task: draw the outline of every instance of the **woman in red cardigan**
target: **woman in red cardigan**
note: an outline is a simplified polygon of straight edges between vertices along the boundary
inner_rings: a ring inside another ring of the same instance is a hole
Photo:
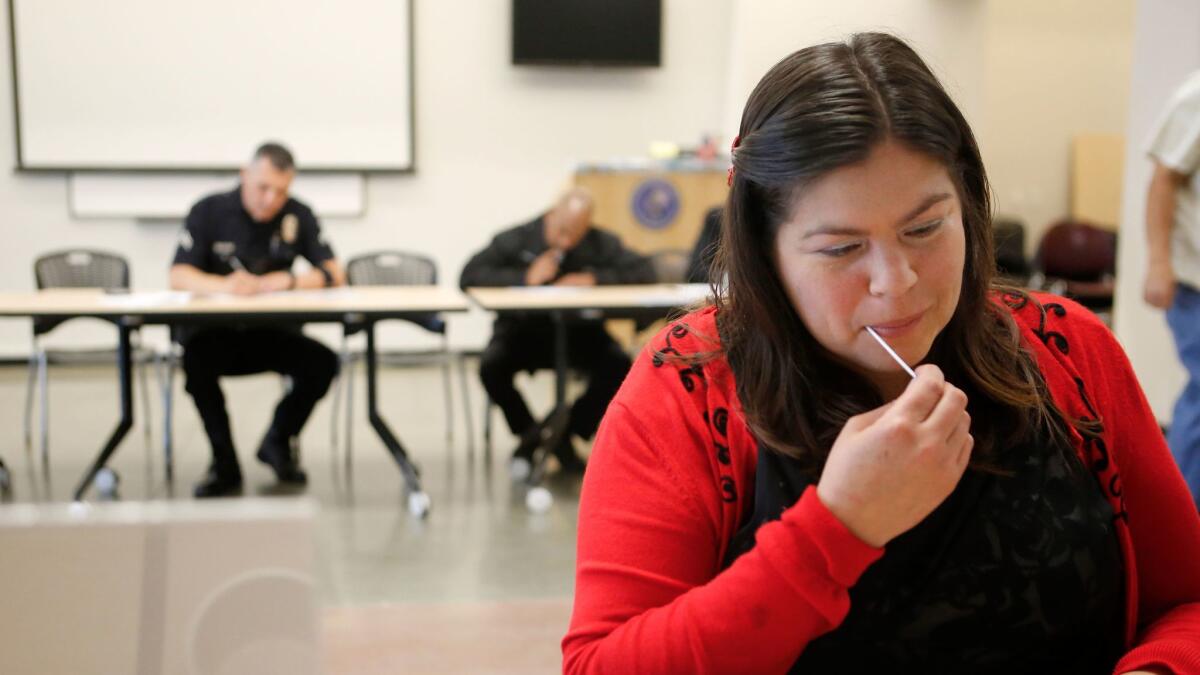
[[[800,50],[775,66],[753,91],[743,113],[715,278],[727,277],[712,304],[671,324],[639,359],[606,414],[585,477],[580,507],[575,612],[562,648],[568,673],[1200,672],[1200,520],[1125,356],[1109,331],[1084,309],[1060,298],[993,289],[989,192],[975,139],[962,115],[924,63],[904,42],[884,34],[859,34],[849,40]]]

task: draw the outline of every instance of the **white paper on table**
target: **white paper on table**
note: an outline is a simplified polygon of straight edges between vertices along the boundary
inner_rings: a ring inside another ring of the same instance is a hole
[[[184,305],[192,299],[192,293],[188,291],[168,291],[158,291],[105,294],[101,300],[101,304],[106,307],[137,309],[144,309]]]
[[[584,289],[590,287],[572,286],[541,285],[543,286],[515,286],[509,288],[518,288],[535,295],[556,296],[575,295],[580,294]]]
[[[640,303],[644,306],[654,306],[673,305],[684,306],[707,300],[711,294],[711,288],[706,284],[676,284],[674,292],[666,292],[660,295],[648,295],[640,298]]]

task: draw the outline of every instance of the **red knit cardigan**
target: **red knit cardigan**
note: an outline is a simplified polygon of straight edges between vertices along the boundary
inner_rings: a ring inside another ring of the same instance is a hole
[[[638,359],[603,420],[587,470],[580,502],[575,605],[569,631],[562,643],[565,673],[782,673],[792,665],[809,641],[839,626],[849,610],[849,590],[868,566],[885,554],[856,538],[824,507],[811,486],[781,518],[758,529],[755,547],[722,572],[721,563],[734,533],[752,507],[757,446],[745,424],[728,363],[719,358],[697,367],[653,357],[655,350],[687,354],[714,350],[715,309],[710,307],[691,314],[663,330]],[[1127,359],[1111,332],[1086,309],[1055,296],[1037,295],[1031,303],[1011,296],[995,300],[1011,311],[1057,405],[1070,416],[1101,422],[1102,438],[1093,441],[1074,434],[1075,449],[1092,470],[1114,510],[1126,577],[1126,652],[1116,668],[1119,673],[1143,668],[1175,673],[1200,673],[1200,518]]]

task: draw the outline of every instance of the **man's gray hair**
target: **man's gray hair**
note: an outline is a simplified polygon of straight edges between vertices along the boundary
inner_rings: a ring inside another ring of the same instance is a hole
[[[295,169],[295,163],[293,155],[286,147],[279,143],[275,142],[266,142],[259,146],[252,157],[252,161],[256,161],[261,158],[266,158],[275,169],[281,171],[291,171]]]

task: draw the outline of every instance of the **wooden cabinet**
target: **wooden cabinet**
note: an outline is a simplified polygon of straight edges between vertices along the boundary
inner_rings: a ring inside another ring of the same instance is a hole
[[[575,184],[590,190],[595,198],[595,223],[619,236],[627,246],[641,253],[649,253],[670,249],[691,250],[699,234],[705,213],[712,207],[723,204],[727,191],[726,181],[728,158],[709,162],[677,162],[628,165],[589,165],[578,167],[574,177]]]

